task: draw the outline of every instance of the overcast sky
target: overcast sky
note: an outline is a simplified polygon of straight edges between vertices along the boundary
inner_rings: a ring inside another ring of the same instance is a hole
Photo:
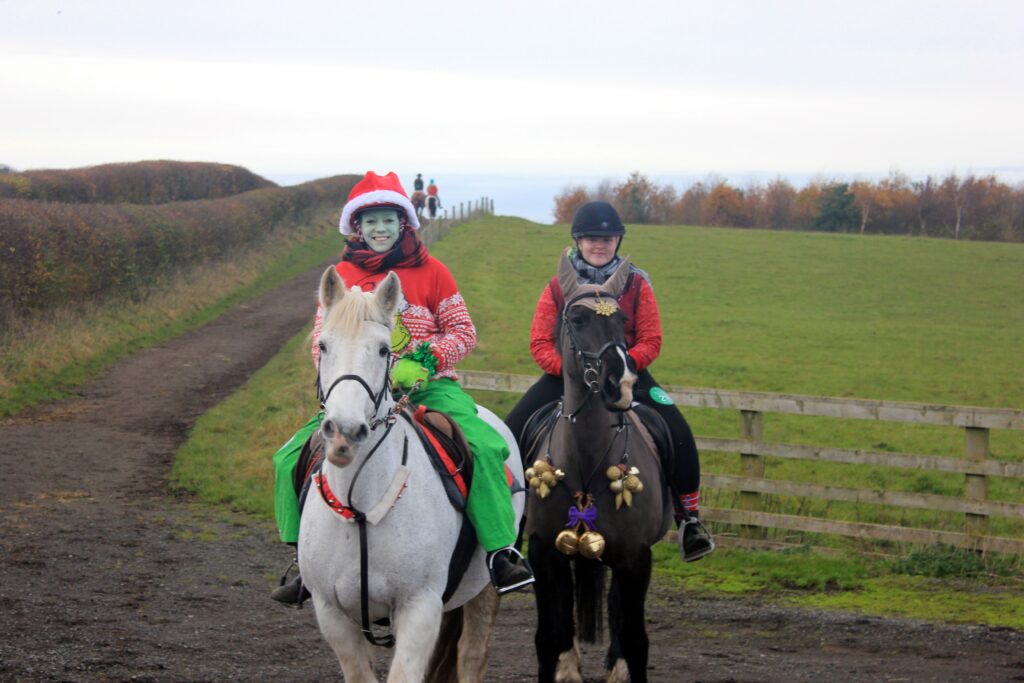
[[[458,174],[495,174],[621,178],[634,169],[654,176],[715,173],[728,177],[746,173],[885,175],[892,168],[912,174],[979,171],[1019,178],[1024,162],[1024,1],[711,2],[576,1],[270,2],[103,0],[0,0],[0,162],[22,169],[163,158],[236,163],[268,177],[314,177],[373,169]]]

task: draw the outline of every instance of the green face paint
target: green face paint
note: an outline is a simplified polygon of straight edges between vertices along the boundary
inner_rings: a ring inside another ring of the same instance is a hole
[[[673,405],[674,403],[671,397],[663,390],[659,387],[653,387],[649,392],[651,399],[660,404],[665,405]]]
[[[392,209],[372,209],[361,213],[359,219],[360,232],[370,249],[378,253],[388,252],[394,245],[398,239],[400,231],[399,211]]]

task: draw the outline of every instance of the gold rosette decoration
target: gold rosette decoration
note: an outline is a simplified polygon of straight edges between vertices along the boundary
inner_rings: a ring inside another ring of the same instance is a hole
[[[609,488],[615,495],[616,510],[620,509],[623,503],[630,508],[634,494],[640,493],[643,489],[643,485],[639,477],[639,471],[636,467],[626,468],[624,463],[607,468],[606,475],[610,481]]]
[[[538,459],[533,465],[524,472],[528,485],[535,490],[538,496],[543,499],[547,497],[554,486],[566,476],[562,470],[554,468],[550,463],[545,460]]]

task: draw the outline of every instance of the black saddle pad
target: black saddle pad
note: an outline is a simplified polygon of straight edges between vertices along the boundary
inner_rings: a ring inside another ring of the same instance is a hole
[[[524,463],[524,469],[529,467],[533,464],[526,462],[531,452],[535,450],[536,444],[547,436],[556,421],[561,404],[561,400],[556,400],[543,405],[532,414],[524,425],[522,433],[516,436]]]

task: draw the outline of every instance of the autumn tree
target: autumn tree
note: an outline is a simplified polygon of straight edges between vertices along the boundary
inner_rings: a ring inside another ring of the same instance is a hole
[[[708,218],[708,224],[715,226],[724,226],[745,227],[750,224],[744,210],[743,198],[740,192],[724,181],[712,188],[708,196],[706,213]]]
[[[569,185],[560,194],[555,197],[554,212],[555,223],[571,223],[576,212],[579,207],[591,200],[591,197],[586,188],[580,185],[574,186]]]
[[[764,210],[767,226],[776,229],[788,229],[793,227],[796,198],[797,192],[789,182],[781,178],[777,178],[767,185],[763,194]]]
[[[652,202],[655,188],[648,178],[637,172],[633,172],[626,181],[616,188],[613,203],[620,214],[624,223],[650,224],[651,218]]]
[[[877,188],[873,183],[857,180],[849,186],[849,191],[853,196],[853,204],[857,209],[859,216],[859,233],[864,234],[868,222],[871,217],[871,212],[875,208],[877,201]]]

